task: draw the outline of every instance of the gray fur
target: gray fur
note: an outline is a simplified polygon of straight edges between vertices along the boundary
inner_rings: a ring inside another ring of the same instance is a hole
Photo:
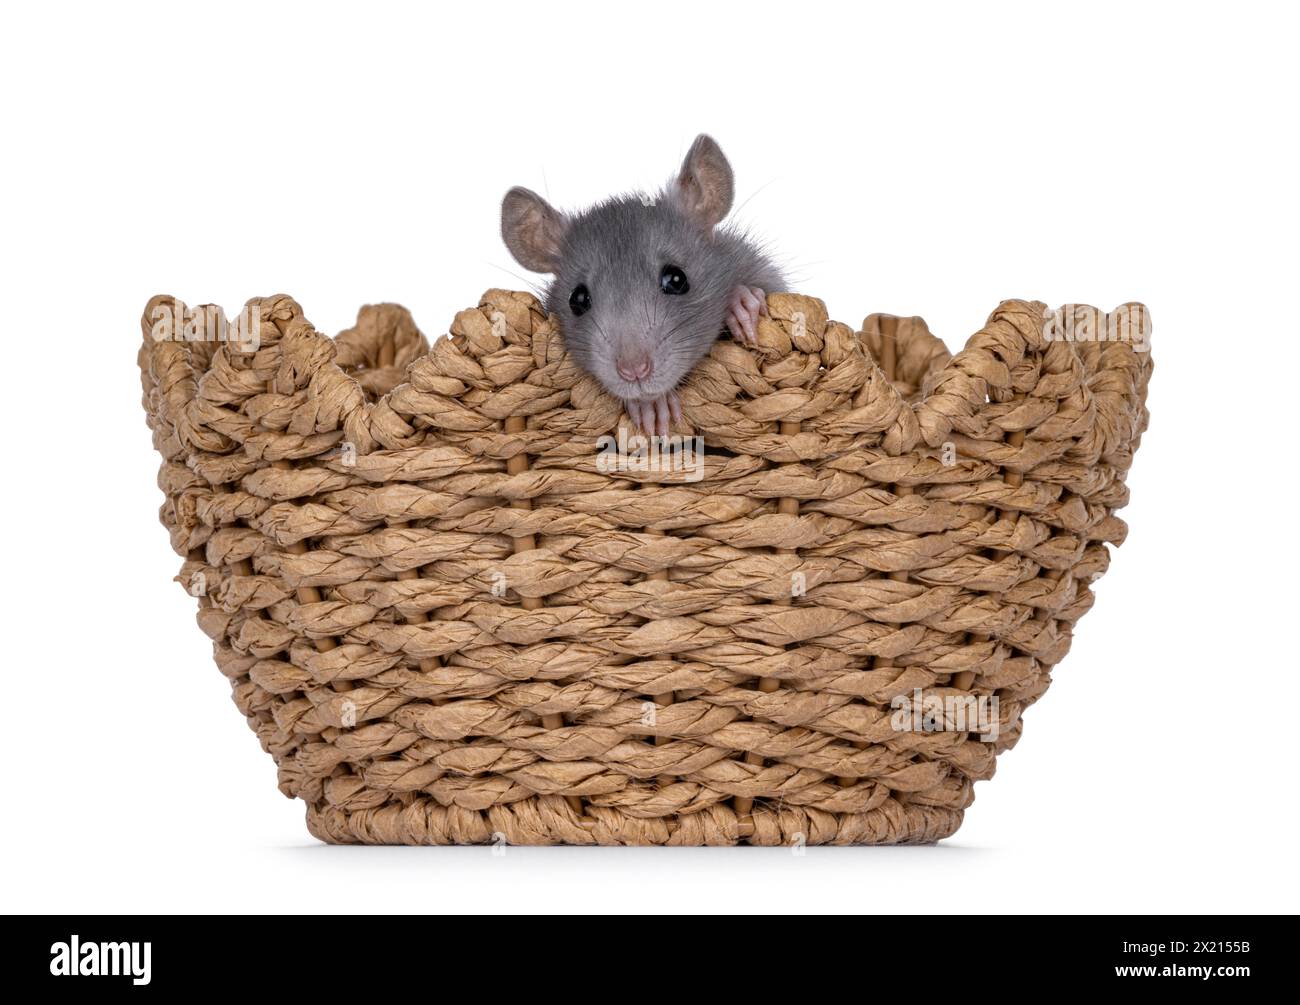
[[[714,226],[730,209],[733,188],[730,169],[715,142],[703,135],[694,143],[677,179],[651,201],[635,194],[613,197],[577,214],[556,216],[563,222],[554,277],[545,294],[545,308],[560,320],[566,347],[577,363],[623,401],[646,400],[673,390],[708,352],[725,327],[730,294],[740,284],[773,292],[786,288],[782,274],[756,244],[732,226]],[[545,221],[553,211],[538,195],[514,188],[506,199],[512,217]],[[621,353],[649,352],[654,361],[653,377],[631,384],[620,376],[614,363]],[[526,268],[549,256],[528,244],[528,235],[511,229],[503,204],[503,233],[512,253]],[[660,271],[671,263],[686,273],[690,289],[683,295],[669,295],[660,290]],[[580,284],[587,285],[593,306],[583,316],[574,316],[569,304],[570,293]],[[521,206],[519,192],[540,202],[540,207]]]

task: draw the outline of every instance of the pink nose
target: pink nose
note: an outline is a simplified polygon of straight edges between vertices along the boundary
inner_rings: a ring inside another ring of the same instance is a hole
[[[636,381],[648,378],[653,372],[653,362],[648,354],[629,356],[619,356],[616,362],[616,368],[621,377],[629,381]]]

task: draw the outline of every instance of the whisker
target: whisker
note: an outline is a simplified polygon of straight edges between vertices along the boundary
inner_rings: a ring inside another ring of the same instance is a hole
[[[592,322],[598,332],[602,337],[607,345],[609,345],[611,349],[614,348],[614,344],[607,334],[604,332],[603,328],[597,320],[593,318]]]

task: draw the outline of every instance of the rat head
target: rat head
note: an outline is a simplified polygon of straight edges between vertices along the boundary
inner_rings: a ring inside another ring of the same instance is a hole
[[[714,343],[725,321],[727,297],[735,280],[734,260],[714,230],[730,209],[734,189],[732,172],[719,146],[705,134],[695,140],[676,178],[656,197],[625,196],[612,198],[578,214],[562,214],[528,189],[514,188],[507,193],[502,206],[502,237],[516,260],[529,270],[555,274],[546,299],[546,309],[560,318],[566,347],[580,365],[624,401],[650,400],[673,390]]]

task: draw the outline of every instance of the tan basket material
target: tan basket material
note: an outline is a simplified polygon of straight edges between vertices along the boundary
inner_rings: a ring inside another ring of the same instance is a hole
[[[1047,339],[1042,303],[1005,301],[955,357],[917,319],[871,315],[856,334],[809,297],[771,295],[756,351],[723,338],[681,390],[685,422],[707,442],[704,472],[601,470],[598,439],[628,425],[619,405],[566,356],[555,324],[530,295],[492,289],[430,348],[405,310],[393,305],[363,307],[355,327],[332,340],[317,332],[287,295],[249,301],[261,345],[155,337],[159,311],[200,319],[212,312],[155,296],[142,317],[144,404],[160,455],[164,521],[235,701],[278,766],[280,790],[305,801],[310,832],[326,842],[717,845],[930,842],[952,834],[997,755],[1019,739],[1022,709],[1043,694],[1110,554],[1124,536],[1125,475],[1145,426],[1150,355],[1127,342]],[[997,737],[961,729],[898,729],[896,703],[917,695],[996,697]]]

